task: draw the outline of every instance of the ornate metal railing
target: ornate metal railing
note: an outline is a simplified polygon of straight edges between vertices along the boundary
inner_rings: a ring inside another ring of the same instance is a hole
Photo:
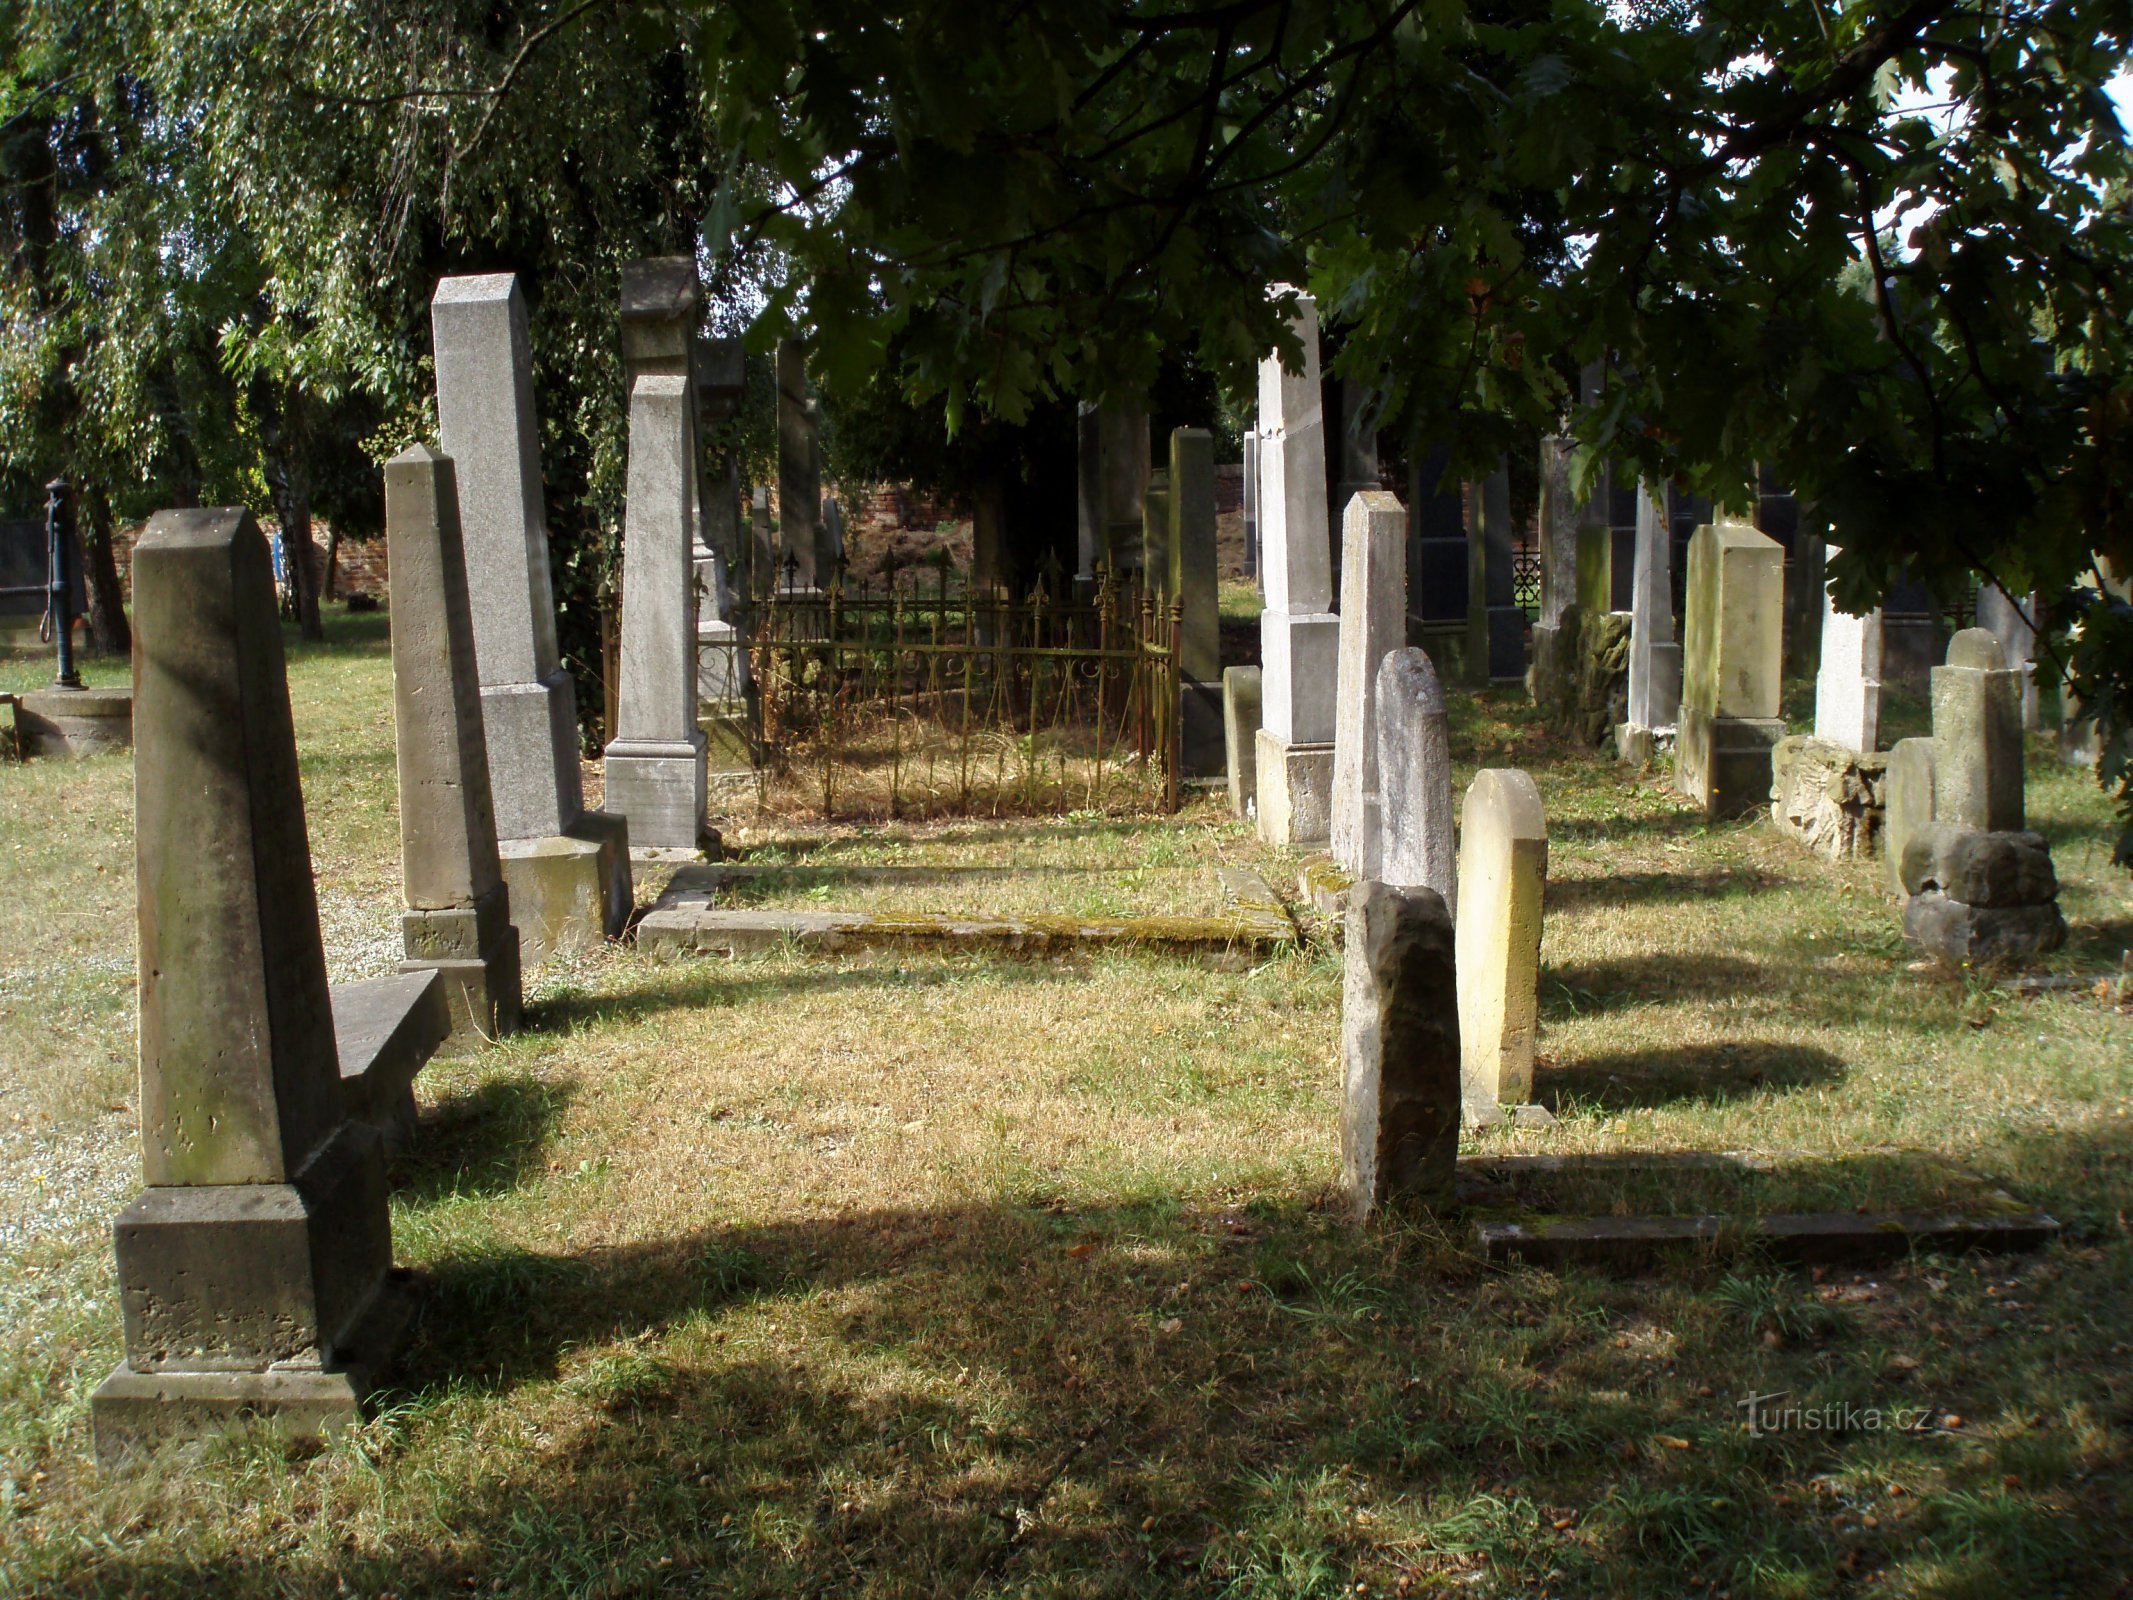
[[[1520,544],[1513,547],[1513,600],[1531,618],[1538,618],[1541,610],[1542,567],[1542,552],[1536,547]]]
[[[788,581],[739,612],[753,681],[758,804],[765,811],[809,810],[841,818],[1030,814],[1085,809],[1118,812],[1177,809],[1180,724],[1177,606],[1162,606],[1128,578],[1104,573],[1063,594],[1044,581],[1024,593],[951,584],[948,569],[927,566],[860,583],[842,570],[820,591]]]

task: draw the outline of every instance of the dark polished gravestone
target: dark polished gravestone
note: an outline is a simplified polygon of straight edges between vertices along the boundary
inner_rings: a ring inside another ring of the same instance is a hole
[[[278,618],[266,544],[246,510],[166,511],[152,520],[133,557],[138,722],[135,756],[141,1135],[145,1188],[113,1224],[126,1356],[91,1401],[97,1452],[102,1460],[253,1417],[298,1435],[325,1432],[351,1421],[410,1324],[414,1285],[394,1267],[380,1127],[352,1105],[390,1123],[412,1108],[406,1084],[446,1029],[445,1004],[435,976],[384,981],[390,987],[337,997],[327,984]],[[367,1037],[358,1071],[346,1073],[335,1013]]]

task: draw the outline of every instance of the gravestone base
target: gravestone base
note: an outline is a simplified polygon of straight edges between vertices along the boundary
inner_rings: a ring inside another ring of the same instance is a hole
[[[1860,753],[1831,740],[1791,735],[1779,741],[1772,751],[1771,815],[1775,825],[1825,859],[1838,860],[1869,857],[1878,853],[1884,818],[1883,792],[1890,757],[1876,753]]]
[[[290,1366],[259,1371],[139,1371],[123,1360],[97,1389],[91,1403],[94,1444],[99,1463],[109,1468],[168,1441],[199,1438],[234,1426],[264,1424],[288,1439],[329,1437],[361,1421],[365,1403],[406,1343],[420,1305],[420,1281],[403,1269],[391,1269],[360,1321],[336,1350],[331,1367]]]
[[[747,691],[741,651],[746,647],[736,627],[729,622],[705,621],[698,624],[698,699],[707,704],[742,699]]]
[[[633,859],[647,859],[650,851],[694,853],[703,848],[706,832],[706,736],[696,728],[689,740],[681,742],[615,740],[606,747],[606,811],[628,819],[628,837]]]
[[[1261,724],[1262,668],[1248,665],[1226,668],[1222,677],[1223,720],[1229,805],[1236,816],[1245,820],[1256,816],[1256,775],[1257,737]]]
[[[24,757],[74,759],[132,748],[132,692],[130,688],[53,688],[22,694],[16,705],[17,746]]]
[[[705,764],[707,777],[743,777],[753,775],[755,763],[751,718],[745,699],[733,699],[700,702],[698,713],[698,727],[705,741]]]
[[[1258,837],[1269,843],[1297,848],[1322,847],[1330,841],[1334,748],[1332,744],[1287,744],[1264,726],[1254,735]]]
[[[628,826],[624,816],[588,811],[565,833],[541,839],[501,841],[498,852],[514,918],[520,931],[522,963],[529,968],[569,950],[590,948],[623,931],[634,908]]]
[[[1536,623],[1531,631],[1531,657],[1524,680],[1528,695],[1544,712],[1560,698],[1562,691],[1562,675],[1558,663],[1559,643],[1562,631],[1559,626]]]
[[[1617,759],[1624,764],[1641,769],[1652,764],[1660,748],[1660,736],[1656,730],[1625,721],[1616,726],[1614,740]]]
[[[519,936],[509,921],[509,890],[502,885],[469,906],[403,912],[401,920],[405,956],[398,970],[404,973],[433,969],[441,974],[450,1020],[450,1031],[439,1053],[453,1056],[477,1051],[500,1036],[518,1031],[521,1020],[521,964]]]
[[[1984,907],[1958,901],[1935,889],[1911,896],[1905,904],[1904,936],[1951,964],[1976,966],[2021,961],[2058,949],[2066,938],[2066,924],[2055,902],[2011,907]]]
[[[1188,778],[1224,777],[1227,767],[1224,700],[1221,684],[1182,680],[1180,689],[1181,739],[1180,776]]]
[[[1525,612],[1519,606],[1493,606],[1486,607],[1487,671],[1488,682],[1499,685],[1522,683],[1526,672]]]
[[[1737,817],[1762,809],[1772,793],[1772,751],[1788,730],[1783,719],[1716,717],[1686,703],[1681,708],[1676,741],[1675,785],[1678,791],[1698,804],[1713,818]]]

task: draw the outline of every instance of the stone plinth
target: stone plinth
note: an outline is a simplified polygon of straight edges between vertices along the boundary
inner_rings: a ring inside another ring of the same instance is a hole
[[[132,746],[132,688],[72,688],[56,687],[21,694],[16,703],[15,720],[19,752],[26,758],[75,759],[127,750]]]
[[[1483,769],[1468,788],[1461,815],[1456,956],[1463,1117],[1470,1124],[1493,1121],[1498,1107],[1530,1101],[1538,1023],[1538,993],[1543,894],[1547,871],[1547,831],[1538,789],[1529,775],[1517,769]]]
[[[1358,878],[1383,878],[1376,687],[1380,663],[1403,642],[1405,632],[1406,554],[1406,512],[1394,495],[1375,489],[1356,494],[1343,513],[1342,605],[1339,622],[1331,851],[1338,863]]]
[[[1960,631],[1950,643],[1946,664],[1931,670],[1933,730],[1936,747],[1935,817],[1942,822],[1984,831],[2020,831],[2025,822],[2022,699],[2025,675],[2007,667],[2000,642],[1986,629],[1974,628]]]
[[[1984,831],[1935,822],[1916,830],[1907,840],[1899,866],[1902,885],[1909,895],[1904,917],[1905,935],[1951,963],[1977,965],[2022,960],[2056,949],[2064,942],[2067,927],[2056,905],[2057,882],[2047,843],[2040,834],[2024,831]]]
[[[1456,910],[1458,895],[1447,714],[1441,685],[1430,658],[1420,649],[1408,647],[1388,653],[1379,664],[1373,689],[1376,711],[1383,846],[1381,866],[1384,880],[1397,888],[1428,888],[1436,893],[1449,910]]]
[[[1348,892],[1342,1014],[1342,1183],[1357,1217],[1364,1220],[1387,1208],[1443,1210],[1453,1202],[1460,1116],[1460,1055],[1452,920],[1440,897],[1428,889],[1397,890],[1366,880]]]
[[[616,736],[605,749],[608,811],[627,818],[632,851],[695,853],[705,844],[705,735],[697,724],[696,611],[690,543],[695,465],[687,379],[677,376],[639,376],[632,393],[624,552],[623,632]]]
[[[421,444],[392,459],[384,470],[388,558],[393,577],[392,640],[397,767],[402,849],[404,972],[429,967],[444,973],[453,1049],[468,1052],[518,1028],[521,1008],[519,935],[510,920],[489,786],[488,760],[454,469],[450,459]]]
[[[1697,528],[1689,547],[1682,702],[1677,733],[1675,787],[1715,817],[1742,815],[1761,808],[1771,795],[1771,750],[1787,730],[1779,714],[1782,658],[1783,552],[1777,543],[1744,523],[1726,521]]]
[[[91,1402],[99,1457],[109,1462],[134,1449],[250,1415],[302,1434],[349,1424],[406,1326],[405,1290],[392,1274],[390,1222],[378,1134],[347,1120],[314,893],[276,601],[265,542],[248,512],[236,509],[159,513],[132,557],[137,712],[135,764],[142,1150],[146,1188],[113,1226],[127,1355]]]
[[[1889,757],[1854,750],[1829,739],[1790,735],[1773,746],[1771,808],[1774,823],[1818,855],[1833,860],[1876,855],[1883,822],[1885,777]]]

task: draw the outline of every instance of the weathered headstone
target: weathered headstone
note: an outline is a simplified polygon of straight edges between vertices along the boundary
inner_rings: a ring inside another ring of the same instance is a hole
[[[1100,409],[1102,492],[1104,511],[1104,556],[1115,573],[1140,568],[1144,504],[1151,468],[1151,443],[1149,419],[1144,409],[1111,402]]]
[[[1204,428],[1178,428],[1170,438],[1167,548],[1169,565],[1168,593],[1182,605],[1180,669],[1182,769],[1185,776],[1211,777],[1224,771],[1215,467],[1213,435]]]
[[[1246,431],[1243,437],[1242,504],[1243,576],[1256,579],[1259,574],[1260,531],[1259,526],[1259,474],[1260,440],[1256,427]]]
[[[1882,618],[1879,607],[1860,617],[1840,610],[1825,588],[1815,706],[1815,735],[1857,752],[1872,753],[1878,749],[1882,685]],[[1826,560],[1833,560],[1841,553],[1836,546],[1825,546]]]
[[[1428,655],[1418,648],[1407,647],[1389,652],[1378,665],[1373,692],[1376,708],[1382,880],[1400,888],[1426,887],[1435,891],[1449,908],[1456,912],[1458,896],[1448,723],[1442,687]]]
[[[1543,894],[1547,871],[1547,832],[1539,793],[1530,775],[1517,769],[1483,769],[1468,789],[1461,814],[1456,956],[1464,1118],[1470,1123],[1491,1121],[1498,1105],[1521,1105],[1530,1099],[1538,1024],[1538,993]]]
[[[1174,597],[1170,543],[1171,529],[1170,503],[1171,489],[1170,474],[1167,464],[1151,469],[1143,499],[1140,565],[1148,591],[1164,606]]]
[[[1911,833],[1899,862],[1902,886],[1907,894],[1904,921],[1905,935],[1951,963],[1976,965],[2031,956],[2058,948],[2064,941],[2067,927],[2056,904],[2057,882],[2047,843],[2041,835],[2025,831],[1985,831],[1932,822]]]
[[[1646,485],[1639,485],[1632,590],[1632,623],[1628,688],[1628,712],[1624,728],[1618,731],[1617,750],[1624,759],[1639,762],[1649,759],[1654,739],[1675,729],[1681,700],[1682,652],[1675,639],[1671,581],[1671,531],[1662,500]]]
[[[780,340],[776,352],[779,531],[781,568],[801,590],[828,585],[830,574],[818,565],[820,489],[816,422],[807,391],[805,342],[794,337]]]
[[[642,856],[698,852],[705,842],[705,736],[698,723],[695,591],[690,547],[695,469],[687,378],[649,374],[638,377],[630,398],[630,432],[625,514],[621,664],[615,735],[605,749],[608,809],[628,818],[633,851]]]
[[[1259,424],[1261,435],[1261,511],[1266,605],[1261,617],[1264,714],[1257,752],[1259,834],[1267,842],[1293,846],[1323,843],[1329,836],[1335,727],[1334,694],[1338,660],[1338,620],[1332,613],[1330,537],[1324,518],[1325,448],[1319,369],[1318,322],[1315,301],[1298,294],[1292,327],[1303,349],[1300,371],[1287,371],[1278,352],[1262,360],[1259,371]]]
[[[505,880],[528,962],[621,933],[633,905],[627,826],[622,817],[584,810],[575,689],[558,651],[526,317],[514,275],[441,279],[431,306],[442,452],[453,460],[457,479],[494,807]]]
[[[518,1028],[521,1008],[521,954],[499,858],[454,467],[448,457],[420,444],[389,461],[383,471],[388,561],[393,583],[391,623],[403,885],[403,971],[431,969],[441,973],[451,1019],[450,1048],[468,1052]]]
[[[1356,878],[1383,879],[1383,843],[1379,780],[1376,688],[1380,663],[1404,640],[1406,514],[1395,496],[1374,488],[1357,494],[1346,504],[1343,520],[1342,600],[1340,615],[1331,841],[1333,858]]]
[[[1222,675],[1223,712],[1229,801],[1234,815],[1248,819],[1256,816],[1256,736],[1262,720],[1262,669],[1254,664],[1226,668]]]
[[[1779,714],[1783,603],[1783,553],[1779,545],[1743,522],[1725,520],[1698,528],[1689,545],[1682,701],[1677,732],[1676,787],[1714,817],[1739,815],[1762,808],[1771,797],[1771,750],[1786,729]]]
[[[1096,566],[1105,559],[1105,516],[1102,415],[1098,406],[1084,401],[1077,406],[1076,427],[1077,537],[1076,579],[1093,580]]]
[[[1529,694],[1545,707],[1561,699],[1566,679],[1560,643],[1562,611],[1575,600],[1577,535],[1580,513],[1573,487],[1574,439],[1551,435],[1541,441],[1538,526],[1541,551],[1540,610],[1531,632],[1531,661],[1526,679]]]
[[[1936,745],[1931,737],[1915,737],[1899,741],[1891,750],[1883,786],[1882,849],[1886,876],[1892,890],[1899,896],[1906,895],[1901,864],[1911,840],[1934,821]]]
[[[1999,641],[1984,628],[1959,631],[1949,645],[1946,664],[1931,670],[1932,711],[1935,747],[1935,819],[1944,824],[1989,832],[2020,831],[2025,827],[2023,738],[2021,716],[2022,673],[2008,668]]]
[[[1446,1209],[1454,1199],[1460,1108],[1460,1048],[1452,918],[1439,896],[1427,889],[1398,889],[1366,880],[1350,890],[1346,909],[1342,1031],[1342,1182],[1359,1220],[1390,1208]]]
[[[2039,596],[2033,593],[2017,597],[2008,595],[1998,584],[1988,582],[1980,587],[1976,608],[1977,625],[1993,633],[2001,645],[2007,668],[2023,674],[2022,713],[2024,731],[2035,731],[2039,724],[2039,699],[2036,678],[2036,619],[2040,610]]]
[[[113,1224],[126,1356],[91,1401],[98,1455],[110,1462],[132,1449],[253,1416],[300,1435],[349,1424],[407,1328],[410,1296],[393,1269],[390,1217],[378,1133],[348,1119],[319,927],[275,596],[266,545],[248,511],[165,512],[155,517],[133,553],[141,1124],[145,1188]]]

